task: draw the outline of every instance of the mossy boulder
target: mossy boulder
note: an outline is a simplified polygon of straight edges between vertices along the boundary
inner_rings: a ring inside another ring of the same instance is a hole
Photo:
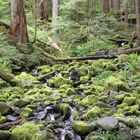
[[[31,75],[26,73],[27,72],[22,72],[21,74],[14,77],[15,80],[21,82],[31,82],[36,81],[36,78],[35,77]]]
[[[3,115],[11,114],[13,112],[11,107],[8,105],[6,105],[8,104],[4,102],[0,102],[0,114]]]
[[[136,137],[136,138],[140,138],[140,127],[136,129],[132,132],[132,135]]]
[[[75,130],[73,131],[80,135],[84,135],[82,136],[86,135],[92,131],[96,129],[96,123],[92,122],[91,123],[83,121],[73,121],[71,125],[73,130]]]
[[[16,106],[20,108],[21,108],[29,104],[30,104],[31,101],[29,100],[25,100],[21,99],[17,101],[13,104]]]
[[[136,102],[136,97],[125,97],[123,101],[123,103],[125,103],[129,105],[134,105]]]
[[[66,84],[71,84],[72,82],[70,79],[64,78],[60,76],[56,77],[51,78],[53,79],[48,80],[48,82],[49,86],[53,86],[58,88],[63,85]]]
[[[0,130],[0,140],[9,140],[10,136],[11,135],[9,131],[4,130]]]
[[[35,135],[40,134],[41,125],[37,125],[32,123],[26,123],[20,126],[15,127],[12,131],[11,133],[14,139],[15,140],[45,140],[45,139],[41,134],[40,137],[38,139],[34,139],[35,137]]]
[[[69,95],[67,96],[72,95],[76,94],[76,92],[74,88],[68,88],[66,91],[66,95]]]
[[[80,101],[79,104],[85,107],[89,107],[89,105],[93,105],[97,103],[98,101],[97,96],[93,95],[89,95],[87,96]]]
[[[86,120],[93,119],[93,118],[101,116],[102,112],[102,109],[97,106],[94,107],[86,112],[86,113],[82,115],[84,116],[82,116],[84,120]]]
[[[83,83],[83,84],[88,82],[89,80],[89,76],[81,76],[80,79],[81,83]]]
[[[42,73],[48,73],[52,71],[52,68],[51,67],[47,65],[42,65],[44,66],[40,66],[36,69]]]
[[[31,108],[27,107],[25,107],[21,113],[21,117],[26,118],[30,117],[32,115],[33,111]]]
[[[107,78],[105,82],[105,86],[108,90],[109,89],[116,91],[122,91],[120,90],[124,91],[127,91],[129,88],[127,84],[118,78],[114,77],[115,76],[111,76]]]
[[[63,117],[64,120],[68,118],[71,114],[70,113],[70,105],[66,103],[62,103],[61,105],[60,103],[60,110],[62,111]]]
[[[6,122],[6,117],[1,115],[0,113],[0,123],[2,123]]]

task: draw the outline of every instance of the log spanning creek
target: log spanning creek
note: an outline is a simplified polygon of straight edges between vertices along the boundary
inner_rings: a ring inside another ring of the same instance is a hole
[[[15,75],[14,80],[19,82],[15,86],[11,85],[0,79],[0,140],[140,140],[140,122],[139,118],[140,112],[140,78],[139,74],[133,74],[129,66],[130,56],[122,55],[113,60],[107,60],[101,59],[99,60],[73,61],[68,64],[57,64],[53,66],[44,65],[38,67],[30,72],[21,72]]]

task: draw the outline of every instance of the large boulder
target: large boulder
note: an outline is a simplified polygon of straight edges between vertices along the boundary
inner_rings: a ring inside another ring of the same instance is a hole
[[[11,135],[9,131],[1,130],[0,131],[0,140],[9,140],[10,136]]]
[[[3,115],[11,114],[12,112],[12,108],[8,105],[6,105],[8,104],[4,102],[0,102],[0,114]]]
[[[76,132],[78,134],[84,136],[82,135],[86,135],[97,128],[96,125],[96,123],[92,122],[91,123],[83,121],[73,121],[71,125],[75,133]]]
[[[118,119],[117,119],[113,117],[103,117],[105,118],[101,118],[97,120],[97,125],[100,127],[105,130],[112,130],[117,128],[118,127],[118,123],[119,123]]]

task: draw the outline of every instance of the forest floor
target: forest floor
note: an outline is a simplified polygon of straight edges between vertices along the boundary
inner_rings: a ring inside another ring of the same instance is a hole
[[[15,86],[11,86],[2,80],[0,80],[0,85],[1,87],[0,92],[0,140],[46,140],[100,140],[140,140],[140,121],[139,117],[140,113],[140,77],[139,73],[140,69],[139,64],[140,60],[140,56],[136,54],[132,54],[130,55],[121,55],[117,58],[112,60],[106,60],[102,59],[98,60],[77,61],[73,61],[68,64],[56,64],[52,66],[46,65],[37,67],[30,72],[22,72],[16,75],[14,78],[19,84]]]

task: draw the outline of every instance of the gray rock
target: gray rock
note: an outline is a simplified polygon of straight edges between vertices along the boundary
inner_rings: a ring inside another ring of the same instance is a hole
[[[4,102],[0,102],[0,114],[3,115],[11,114],[13,112],[11,107]]]
[[[9,131],[1,130],[0,131],[0,140],[9,140],[10,136],[10,132]]]
[[[97,125],[103,129],[106,130],[112,130],[117,128],[118,126],[119,121],[115,118],[113,117],[105,117],[97,120]]]
[[[140,128],[138,128],[133,131],[133,136],[138,137],[136,138],[140,138]]]
[[[97,128],[96,123],[92,122],[91,123],[83,121],[73,121],[71,125],[75,133],[79,134],[80,135],[85,135],[89,133]]]

